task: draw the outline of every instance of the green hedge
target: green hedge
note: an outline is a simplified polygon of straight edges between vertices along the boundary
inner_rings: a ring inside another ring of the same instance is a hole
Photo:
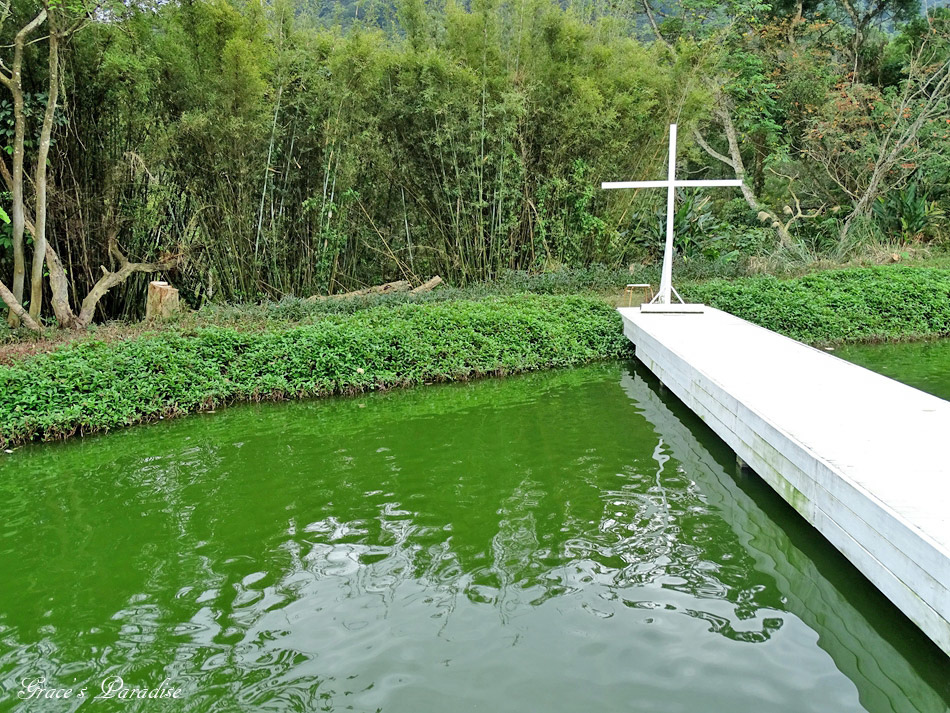
[[[717,280],[690,286],[682,291],[688,300],[703,302],[770,329],[807,343],[816,344],[942,336],[950,334],[950,270],[893,266],[826,271],[789,280],[781,280],[768,276],[743,278],[732,282]]]
[[[590,297],[521,295],[513,297],[375,308],[348,315],[329,315],[316,323],[273,331],[244,332],[221,327],[198,328],[187,333],[171,330],[124,341],[78,343],[0,369],[0,445],[106,430],[167,416],[211,408],[226,402],[352,393],[389,387],[571,365],[630,353],[617,314],[602,300]]]

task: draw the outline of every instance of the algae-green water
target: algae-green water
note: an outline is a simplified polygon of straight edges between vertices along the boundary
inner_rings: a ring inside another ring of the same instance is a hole
[[[834,353],[843,358],[944,399],[950,400],[950,338],[932,341],[854,345],[847,345],[838,348]]]
[[[570,713],[647,711],[701,713],[947,711],[950,707],[949,660],[753,474],[737,472],[732,452],[636,364],[616,364],[341,399],[239,407],[86,439],[21,448],[0,461],[0,709],[22,711],[325,711]],[[72,697],[24,700],[28,684]],[[180,698],[118,698],[124,690],[136,695],[174,690]]]

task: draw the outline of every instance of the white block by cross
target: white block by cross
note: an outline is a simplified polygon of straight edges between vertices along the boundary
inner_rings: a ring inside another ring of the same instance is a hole
[[[676,309],[672,302],[673,296],[683,305],[683,301],[672,285],[673,238],[675,190],[680,187],[723,187],[727,186],[734,187],[741,186],[742,182],[737,179],[707,180],[675,180],[676,160],[677,124],[670,124],[670,137],[668,179],[664,181],[646,181],[602,182],[602,189],[647,188],[667,188],[666,240],[660,286],[651,304],[668,306],[650,311],[702,311]]]

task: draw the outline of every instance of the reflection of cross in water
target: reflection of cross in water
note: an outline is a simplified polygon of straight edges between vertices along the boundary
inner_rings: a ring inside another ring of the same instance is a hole
[[[703,186],[710,187],[741,186],[742,182],[737,179],[705,180],[675,180],[677,133],[677,124],[671,124],[668,172],[667,180],[651,181],[603,182],[602,189],[645,188],[667,188],[666,239],[662,272],[660,285],[657,293],[649,304],[671,305],[674,294],[681,304],[682,299],[672,286],[672,274],[674,210],[675,194],[676,188],[684,187]]]
[[[671,460],[671,456],[666,452],[665,443],[661,435],[653,454],[653,458],[657,463],[658,466],[656,472],[655,483],[660,495],[663,508],[661,531],[665,540],[669,541],[670,538],[666,537],[669,524],[673,519],[667,491],[666,487],[662,483],[662,476],[667,462]]]

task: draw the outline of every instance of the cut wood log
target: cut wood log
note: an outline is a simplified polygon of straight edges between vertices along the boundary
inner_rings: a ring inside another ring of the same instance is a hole
[[[146,306],[146,320],[164,320],[178,315],[180,311],[179,291],[164,281],[153,281],[149,283]]]
[[[379,294],[389,294],[410,291],[411,285],[408,281],[402,280],[348,292],[327,296],[317,295],[307,298],[311,301],[321,301],[331,299],[346,299],[355,297]]]
[[[411,284],[407,281],[396,281],[358,291],[354,294],[386,294],[400,292],[408,292],[411,288]],[[347,293],[351,294],[355,293]]]
[[[409,292],[412,294],[420,294],[428,292],[443,283],[441,276],[434,276],[429,280],[413,289]]]

